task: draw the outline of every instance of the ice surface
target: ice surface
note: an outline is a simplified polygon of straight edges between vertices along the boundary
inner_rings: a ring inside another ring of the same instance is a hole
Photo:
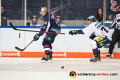
[[[63,58],[53,58],[53,62],[51,63],[47,62],[45,63],[41,63],[41,58],[0,58],[0,80],[120,80],[120,60],[118,59],[102,59],[102,62],[100,63],[91,63],[90,64],[89,59],[83,59]],[[116,76],[98,76],[92,77],[94,76],[77,76],[74,78],[70,78],[69,74],[71,71],[75,71],[77,73],[118,73],[118,75]],[[64,69],[61,69],[61,66],[64,66]]]

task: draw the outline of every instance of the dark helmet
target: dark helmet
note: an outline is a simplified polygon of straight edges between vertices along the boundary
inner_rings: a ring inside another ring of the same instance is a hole
[[[38,19],[39,18],[35,15],[33,15],[32,20],[34,18]]]
[[[60,16],[56,16],[56,19],[61,19],[61,17]]]

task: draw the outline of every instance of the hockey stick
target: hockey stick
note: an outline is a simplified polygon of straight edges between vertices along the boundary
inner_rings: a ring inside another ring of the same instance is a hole
[[[18,29],[13,26],[11,22],[9,23],[11,27],[15,30],[22,31],[35,32],[46,33],[59,34],[64,34],[65,36],[65,33],[60,33],[54,32],[56,33],[52,32],[48,32],[38,31],[28,30]]]
[[[20,48],[16,46],[15,49],[20,50],[18,51],[23,51],[35,40],[32,40],[24,49],[20,49]]]

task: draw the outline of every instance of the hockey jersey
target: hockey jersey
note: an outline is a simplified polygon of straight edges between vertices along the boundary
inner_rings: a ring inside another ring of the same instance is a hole
[[[45,32],[49,32],[53,31],[56,32],[60,32],[61,29],[59,25],[58,27],[58,24],[55,19],[54,15],[49,13],[48,11],[43,19],[44,20],[44,24],[42,28],[41,26],[41,31]],[[39,33],[40,37],[41,36],[45,33]]]
[[[94,22],[92,23],[88,26],[86,28],[82,29],[83,33],[86,34],[91,33],[89,34],[93,33],[98,37],[107,37],[110,41],[111,39],[111,35],[106,27],[105,27],[99,22]]]
[[[119,11],[115,13],[113,19],[114,17],[114,20],[112,24],[111,23],[110,28],[114,26],[116,23],[116,28],[120,29],[120,12]]]

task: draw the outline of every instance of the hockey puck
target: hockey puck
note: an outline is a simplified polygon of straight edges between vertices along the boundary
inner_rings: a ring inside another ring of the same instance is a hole
[[[65,68],[63,67],[65,66],[61,66],[61,69]]]

